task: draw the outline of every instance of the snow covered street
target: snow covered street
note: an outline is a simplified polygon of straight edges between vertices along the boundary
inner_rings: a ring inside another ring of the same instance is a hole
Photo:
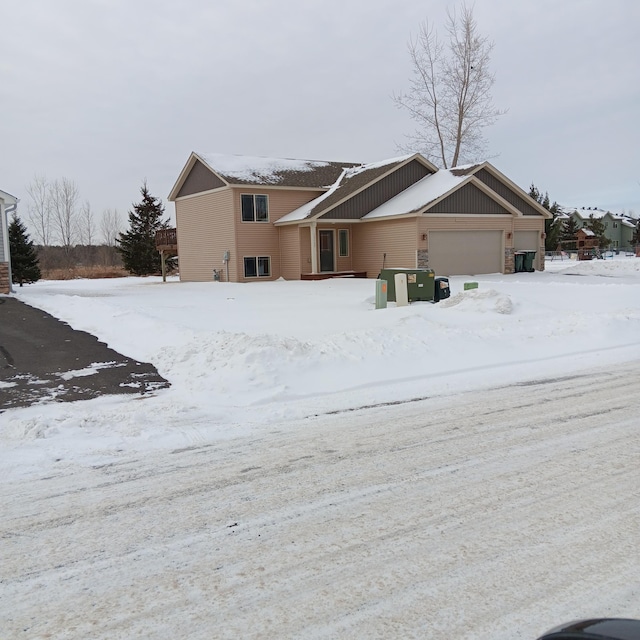
[[[637,618],[640,526],[638,426],[640,369],[634,364],[582,374],[461,394],[386,408],[343,413],[270,427],[260,433],[167,452],[157,451],[103,465],[66,467],[45,477],[2,482],[1,614],[3,638],[453,638],[530,639],[555,624],[578,617],[619,615]]]

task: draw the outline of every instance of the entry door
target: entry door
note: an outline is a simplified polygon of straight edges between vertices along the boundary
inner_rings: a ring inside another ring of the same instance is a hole
[[[334,234],[333,230],[319,230],[320,267],[320,272],[330,272],[335,270],[334,263]]]

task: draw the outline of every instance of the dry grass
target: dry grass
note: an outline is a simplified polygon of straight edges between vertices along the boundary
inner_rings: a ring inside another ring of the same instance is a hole
[[[126,277],[130,274],[122,267],[118,266],[104,266],[97,265],[93,266],[79,266],[68,269],[59,268],[53,269],[42,269],[42,279],[49,280],[95,279],[112,278]]]

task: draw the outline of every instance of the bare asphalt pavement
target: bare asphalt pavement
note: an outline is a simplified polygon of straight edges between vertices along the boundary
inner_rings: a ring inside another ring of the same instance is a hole
[[[0,413],[10,408],[23,407],[38,403],[83,400],[111,394],[141,394],[168,387],[168,383],[151,364],[139,362],[118,353],[86,332],[74,330],[67,324],[40,310],[9,296],[0,296]]]

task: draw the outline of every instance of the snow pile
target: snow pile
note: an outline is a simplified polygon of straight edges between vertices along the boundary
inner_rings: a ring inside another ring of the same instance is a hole
[[[493,289],[484,290],[472,289],[457,294],[441,302],[442,307],[447,308],[459,305],[466,310],[480,312],[495,312],[501,314],[511,314],[513,309],[513,304],[510,296],[501,294],[497,291]]]
[[[640,259],[621,257],[606,261],[550,263],[547,273],[473,276],[480,288],[464,291],[465,276],[451,277],[452,298],[440,303],[416,302],[409,306],[375,310],[373,280],[341,279],[311,282],[209,283],[161,283],[158,278],[132,278],[97,281],[43,282],[18,290],[18,298],[94,335],[121,354],[153,364],[172,386],[151,397],[119,396],[74,403],[52,403],[0,413],[0,467],[25,466],[25,459],[76,457],[107,459],[121,451],[207,442],[314,415],[522,381],[579,370],[586,366],[606,367],[640,357]],[[69,374],[90,375],[90,369]]]

